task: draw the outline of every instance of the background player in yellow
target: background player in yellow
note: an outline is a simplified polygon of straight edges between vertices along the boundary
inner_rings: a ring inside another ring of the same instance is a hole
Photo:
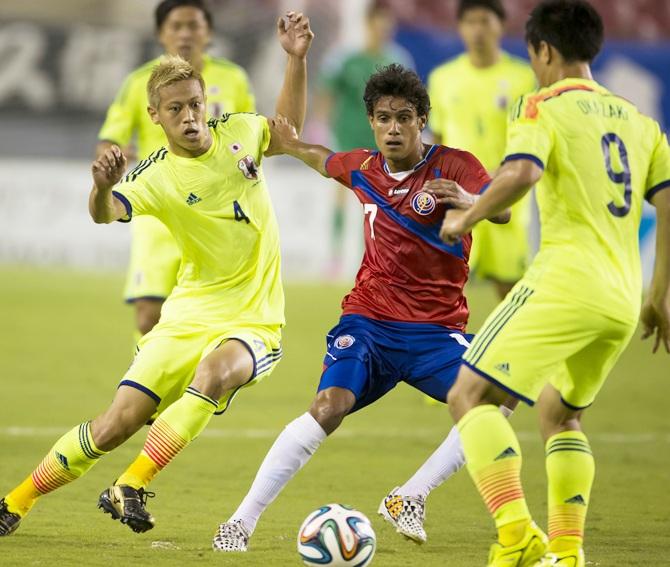
[[[205,85],[200,75],[183,59],[169,56],[153,69],[147,86],[152,120],[165,130],[169,146],[158,150],[123,177],[126,160],[116,144],[106,151],[92,165],[94,184],[89,201],[90,214],[97,224],[129,219],[135,215],[154,215],[167,225],[181,250],[182,259],[178,284],[166,302],[160,323],[139,341],[137,356],[122,380],[110,408],[92,421],[81,423],[59,439],[35,470],[0,502],[0,536],[12,533],[39,497],[83,476],[104,454],[119,446],[153,417],[144,448],[127,470],[100,497],[98,506],[139,533],[154,526],[154,518],[145,508],[148,484],[158,472],[204,429],[214,413],[225,411],[236,392],[268,375],[281,357],[280,334],[284,321],[278,229],[260,165],[263,156],[274,153],[267,119],[250,113],[226,115],[207,123]],[[278,22],[278,37],[289,58],[276,109],[299,130],[303,126],[306,104],[306,55],[313,37],[307,18],[292,12]]]
[[[428,79],[429,94],[432,102],[430,126],[442,144],[471,151],[492,175],[504,156],[508,109],[518,97],[534,89],[535,81],[531,68],[526,62],[503,51],[500,45],[505,18],[504,8],[500,0],[460,0],[457,12],[459,34],[465,44],[466,52],[446,62],[433,70]],[[530,197],[528,196],[513,206],[511,223],[503,225],[480,224],[474,230],[470,263],[476,275],[493,281],[501,299],[509,292],[514,283],[520,279],[526,269],[529,255],[528,229],[530,218]]]
[[[534,9],[525,27],[531,63],[542,88],[536,93],[524,96],[513,109],[505,162],[481,199],[469,211],[448,211],[441,232],[447,243],[468,232],[476,223],[519,200],[536,182],[542,229],[541,247],[529,270],[505,301],[492,313],[466,353],[457,381],[449,396],[450,409],[458,425],[469,471],[498,527],[498,542],[490,549],[490,566],[558,565],[584,567],[584,526],[594,474],[594,458],[580,422],[584,409],[594,401],[607,376],[633,334],[641,311],[643,338],[656,333],[655,353],[661,343],[670,354],[670,147],[658,124],[638,111],[634,105],[612,93],[592,79],[590,64],[603,43],[603,24],[597,12],[584,0],[544,0]],[[540,425],[545,442],[548,485],[548,549],[544,533],[532,522],[520,481],[521,457],[520,445],[508,421],[500,414],[496,405],[510,393],[532,405],[539,397]],[[655,269],[649,294],[641,310],[642,284],[638,237],[642,205],[646,197],[657,209],[657,235]]]
[[[204,52],[211,40],[213,21],[211,12],[204,0],[162,0],[155,9],[155,21],[157,36],[166,54],[178,55],[189,61],[202,76],[207,87],[207,113],[209,117],[220,117],[223,112],[250,112],[255,110],[255,103],[245,70],[225,59],[211,57]],[[145,334],[158,322],[163,302],[176,284],[180,261],[180,253],[176,243],[163,223],[154,217],[144,216],[131,224],[132,243],[124,297],[127,302],[133,303],[136,314],[136,327],[140,334]],[[141,160],[168,143],[160,126],[152,122],[146,110],[148,104],[146,90],[147,81],[158,59],[154,59],[139,67],[127,77],[108,111],[106,119],[99,133],[98,157],[113,144],[121,146],[126,154],[135,135],[136,156]]]

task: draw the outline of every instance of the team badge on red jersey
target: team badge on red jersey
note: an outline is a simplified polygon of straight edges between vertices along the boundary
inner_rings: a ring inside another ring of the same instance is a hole
[[[411,204],[414,211],[420,215],[424,216],[428,215],[434,211],[436,207],[436,201],[434,197],[430,194],[422,191],[417,193],[412,197]]]
[[[341,349],[345,349],[350,347],[354,344],[355,340],[354,336],[348,335],[341,335],[335,339],[334,343],[336,348]]]
[[[242,172],[247,179],[254,180],[258,179],[258,168],[252,156],[248,155],[238,161],[238,167]]]

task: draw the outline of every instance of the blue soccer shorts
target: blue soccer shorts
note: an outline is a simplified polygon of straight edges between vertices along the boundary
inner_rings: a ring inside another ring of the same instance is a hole
[[[435,324],[380,321],[359,315],[344,315],[327,336],[327,350],[324,360],[324,370],[318,388],[318,392],[330,387],[338,387],[350,390],[357,397],[352,413],[380,399],[400,382],[404,382],[437,400],[446,403],[447,394],[455,381],[462,362],[461,358],[473,336]]]

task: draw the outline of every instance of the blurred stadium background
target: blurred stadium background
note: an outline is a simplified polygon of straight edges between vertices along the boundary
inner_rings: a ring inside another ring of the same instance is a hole
[[[89,165],[105,110],[128,72],[160,51],[153,34],[153,0],[60,0],[53,2],[2,0],[0,7],[0,405],[0,494],[29,470],[59,432],[103,409],[128,361],[132,338],[131,314],[120,301],[129,244],[128,226],[95,227],[88,217]],[[164,522],[151,537],[135,539],[92,510],[98,491],[138,448],[138,438],[75,486],[52,496],[11,543],[0,542],[0,565],[93,565],[109,552],[122,564],[148,565],[156,557],[150,541],[163,540],[185,552],[162,563],[214,562],[202,556],[216,523],[232,510],[252,478],[260,459],[281,427],[305,408],[316,384],[325,331],[335,322],[338,302],[360,259],[360,212],[352,200],[345,249],[345,270],[333,286],[328,242],[335,187],[291,160],[274,158],[265,164],[282,234],[284,275],[288,285],[286,357],[273,379],[239,400],[230,418],[216,423],[185,459],[157,481],[157,490],[165,489],[154,508]],[[588,549],[598,551],[600,565],[668,564],[670,437],[667,418],[668,362],[635,339],[590,418],[594,446],[603,458]],[[415,393],[400,389],[367,413],[353,418],[269,511],[257,534],[259,555],[229,562],[242,565],[293,565],[293,537],[303,517],[324,499],[349,501],[372,515],[380,498],[424,459],[451,427],[446,412],[426,406]],[[289,9],[306,11],[317,37],[310,55],[310,79],[314,79],[331,49],[361,46],[365,0],[213,0],[216,33],[212,53],[230,58],[248,69],[260,112],[272,114],[282,57],[273,32],[277,15]],[[605,18],[607,42],[594,67],[598,79],[670,128],[670,3],[666,0],[592,0]],[[448,565],[478,565],[493,530],[464,475],[432,499],[428,526],[433,544],[416,551],[376,524],[380,537],[379,565],[445,565],[445,557],[461,557]],[[434,66],[462,49],[455,31],[455,0],[388,0],[400,22],[396,40],[412,54],[423,79]],[[522,410],[516,419],[528,446],[531,504],[541,510],[543,479],[540,444],[534,435],[532,413]],[[523,25],[533,0],[508,0],[507,50],[524,56]],[[186,467],[205,461],[201,485],[187,488],[204,506],[197,513],[179,503]],[[470,286],[474,330],[494,304],[493,293],[486,287]],[[640,230],[647,275],[653,259],[654,219],[648,207]],[[306,134],[317,140],[324,125],[311,123]],[[71,506],[72,518],[64,522],[58,510]],[[76,555],[92,548],[100,557]],[[403,429],[398,423],[415,423],[416,430]]]

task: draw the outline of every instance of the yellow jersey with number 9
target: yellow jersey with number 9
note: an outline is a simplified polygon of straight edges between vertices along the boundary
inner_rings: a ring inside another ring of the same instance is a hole
[[[280,256],[278,227],[260,163],[271,139],[266,118],[252,113],[239,113],[212,120],[208,123],[212,137],[212,145],[203,155],[193,158],[180,157],[162,147],[132,169],[114,189],[114,195],[123,202],[130,218],[137,215],[153,215],[170,230],[181,252],[181,263],[177,285],[163,306],[161,323],[172,320],[207,325],[230,321],[260,325],[284,325],[284,299],[280,274]]]
[[[523,96],[511,109],[505,161],[529,158],[545,169],[537,188],[537,196],[541,222],[541,249],[524,278],[525,285],[564,297],[566,301],[593,308],[615,319],[633,323],[639,316],[642,288],[638,235],[643,200],[670,185],[670,151],[666,137],[654,120],[640,113],[632,103],[615,95],[594,81],[583,79],[565,79],[535,93]]]

